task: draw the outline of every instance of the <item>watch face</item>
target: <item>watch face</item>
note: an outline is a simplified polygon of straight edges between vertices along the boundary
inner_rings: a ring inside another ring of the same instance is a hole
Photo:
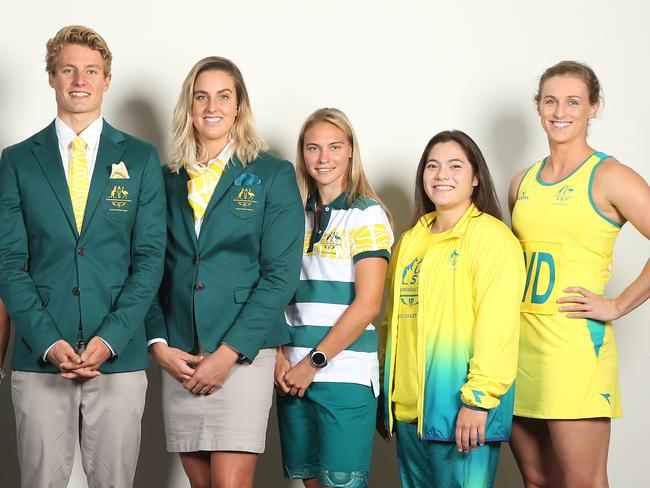
[[[310,357],[311,357],[312,364],[317,367],[322,367],[326,365],[327,361],[326,357],[324,353],[320,351],[316,351],[312,352]]]

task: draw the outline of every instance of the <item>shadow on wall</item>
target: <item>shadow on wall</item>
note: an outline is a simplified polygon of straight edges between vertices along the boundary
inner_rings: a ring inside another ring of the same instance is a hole
[[[527,149],[529,142],[527,137],[528,131],[527,123],[530,118],[521,113],[510,112],[512,113],[501,113],[489,124],[490,132],[491,145],[496,148],[496,156],[500,166],[510,174],[514,174],[517,170],[521,168],[522,161],[526,161]]]
[[[15,329],[12,325],[11,330],[11,335],[4,365],[7,376],[0,387],[0,453],[0,486],[5,487],[16,487],[20,486],[20,478],[17,455],[16,442],[15,418],[11,398],[11,366],[13,343]]]
[[[410,227],[413,216],[413,195],[399,185],[394,183],[387,183],[375,189],[377,194],[384,204],[390,211],[393,217],[395,241],[397,241],[403,232]]]
[[[135,487],[149,487],[174,488],[170,483],[174,467],[173,458],[177,455],[168,453],[166,449],[161,403],[160,372],[158,365],[150,358],[150,366],[147,371],[148,385],[145,408],[142,421],[142,431],[140,451],[134,484]]]
[[[501,187],[506,189],[505,193],[499,192],[502,213],[507,224],[510,224],[510,214],[508,209],[507,192],[511,179],[518,170],[522,169],[530,152],[528,146],[529,146],[527,121],[530,119],[521,113],[499,113],[496,118],[488,124],[490,128],[489,134],[490,146],[494,148],[493,162],[488,161],[497,190]]]
[[[144,95],[136,95],[125,99],[117,108],[111,111],[111,119],[119,129],[135,136],[153,143],[157,148],[159,157],[162,163],[166,163],[168,158],[168,129],[160,124],[160,120],[167,120],[167,117],[162,117],[155,110],[156,105]]]

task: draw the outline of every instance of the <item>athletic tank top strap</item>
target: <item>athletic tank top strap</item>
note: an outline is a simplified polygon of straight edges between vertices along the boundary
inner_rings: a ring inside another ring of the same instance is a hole
[[[531,179],[534,182],[542,164],[543,164],[546,158],[538,161],[528,168],[522,177],[520,181],[518,186],[516,195],[518,199],[525,199],[526,195],[525,190],[530,184]]]

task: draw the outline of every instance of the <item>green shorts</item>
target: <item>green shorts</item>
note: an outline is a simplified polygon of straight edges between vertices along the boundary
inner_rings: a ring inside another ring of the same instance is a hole
[[[314,382],[307,390],[304,398],[277,395],[277,407],[284,471],[285,477],[291,479],[318,479],[321,485],[340,488],[367,488],[376,419],[377,401],[370,387],[357,384]]]
[[[417,424],[397,421],[396,426],[397,448],[398,463],[402,488],[418,488],[427,486],[436,487],[463,488],[491,488],[494,484],[500,453],[500,442],[491,442],[465,454],[458,451],[455,442],[424,441],[419,439],[417,432]]]

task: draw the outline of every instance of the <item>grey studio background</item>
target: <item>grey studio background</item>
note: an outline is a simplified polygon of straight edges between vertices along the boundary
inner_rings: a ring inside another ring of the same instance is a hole
[[[196,60],[213,53],[231,58],[239,65],[247,82],[259,130],[275,154],[294,161],[296,136],[305,117],[316,108],[333,105],[346,111],[357,131],[366,171],[372,184],[393,212],[400,233],[410,222],[413,180],[419,155],[429,138],[440,130],[458,127],[475,138],[488,160],[504,209],[508,183],[513,173],[547,154],[547,146],[532,101],[538,77],[546,67],[564,58],[586,62],[594,68],[604,88],[605,105],[591,127],[591,146],[620,158],[649,180],[647,140],[650,131],[648,91],[650,33],[647,28],[650,9],[647,2],[563,1],[529,2],[498,0],[489,2],[379,1],[204,1],[168,3],[143,1],[59,2],[32,1],[3,2],[0,17],[0,148],[23,140],[49,123],[55,115],[54,93],[48,85],[44,65],[45,41],[64,25],[78,22],[92,27],[105,37],[114,55],[112,85],[104,99],[104,115],[111,124],[155,143],[164,162],[167,153],[171,115],[184,77]],[[646,304],[615,323],[620,359],[619,373],[625,417],[613,422],[609,466],[611,487],[638,487],[647,484],[647,440],[650,435],[648,372],[650,368],[650,304]],[[136,487],[184,488],[189,486],[176,457],[165,452],[159,396],[158,368],[151,366]],[[650,253],[649,242],[628,224],[623,228],[615,250],[616,269],[607,291],[617,295],[640,271]],[[14,420],[8,382],[0,386],[0,487],[19,487]],[[275,410],[271,413],[266,454],[260,458],[255,487],[288,488],[303,486],[282,479]],[[377,439],[370,487],[399,487],[394,448]],[[508,447],[504,445],[497,487],[521,487],[521,482]],[[86,487],[78,457],[69,487]]]

